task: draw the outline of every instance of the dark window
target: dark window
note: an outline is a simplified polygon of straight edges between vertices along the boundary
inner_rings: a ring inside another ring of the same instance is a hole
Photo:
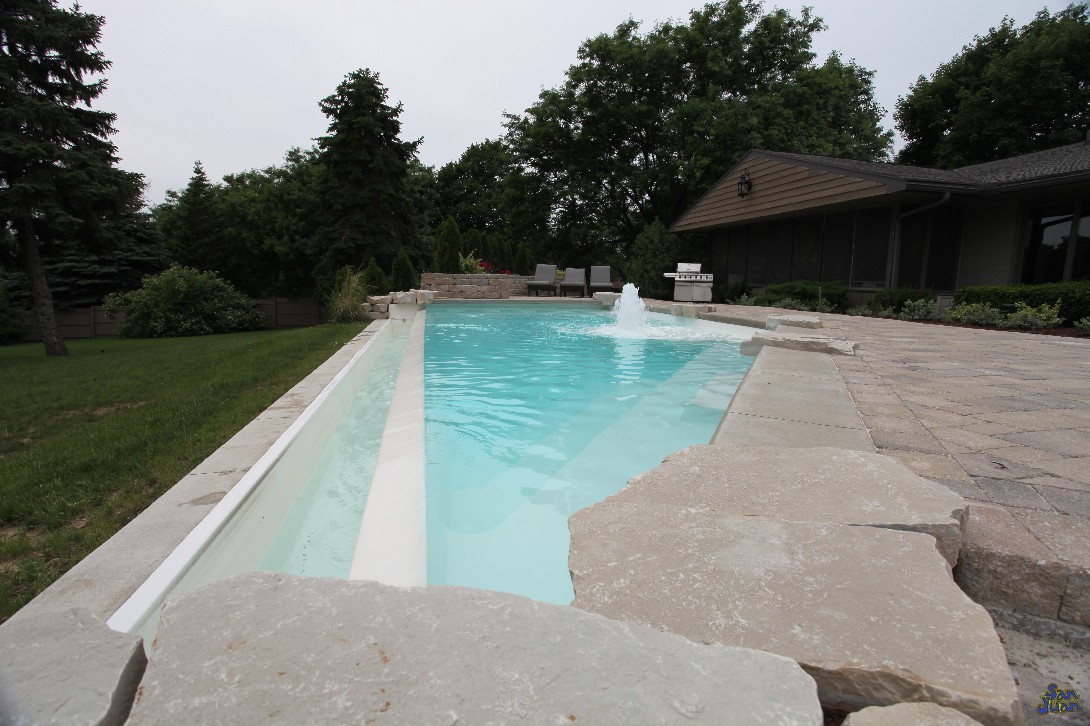
[[[851,265],[852,242],[854,226],[854,213],[826,214],[823,241],[823,246],[820,281],[824,282],[841,281],[847,283],[850,277]]]
[[[748,262],[748,249],[749,227],[744,227],[730,229],[728,233],[727,252],[727,278],[723,281],[732,284],[746,282],[746,273]]]
[[[1081,212],[1075,226],[1075,249],[1072,268],[1070,276],[1070,280],[1090,280],[1090,199],[1086,199],[1081,202]]]
[[[767,237],[765,241],[768,250],[766,259],[768,267],[766,281],[771,284],[775,284],[787,282],[792,279],[791,271],[792,267],[792,243],[794,227],[793,220],[787,219],[769,223],[766,231]]]
[[[939,208],[932,211],[931,231],[927,253],[927,270],[924,288],[940,291],[952,291],[955,287],[960,249],[962,210],[955,208]]]
[[[823,226],[823,217],[818,215],[795,219],[794,244],[792,258],[792,280],[820,281],[821,269],[821,238]]]
[[[1046,207],[1034,210],[1032,215],[1033,231],[1024,259],[1022,281],[1029,283],[1057,282],[1064,280],[1064,270],[1066,263],[1068,243],[1072,228],[1073,212],[1073,204]]]
[[[922,284],[923,263],[928,240],[931,217],[925,212],[906,217],[901,222],[900,250],[896,286],[906,288],[919,288]]]
[[[890,233],[890,208],[884,207],[859,210],[857,214],[854,247],[854,264],[852,270],[852,284],[869,283],[884,284]]]

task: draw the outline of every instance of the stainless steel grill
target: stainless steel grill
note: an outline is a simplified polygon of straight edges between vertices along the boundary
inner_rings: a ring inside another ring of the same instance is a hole
[[[711,302],[712,296],[713,273],[700,273],[701,263],[678,263],[676,273],[665,273],[665,277],[674,279],[674,291],[673,300],[683,302]]]

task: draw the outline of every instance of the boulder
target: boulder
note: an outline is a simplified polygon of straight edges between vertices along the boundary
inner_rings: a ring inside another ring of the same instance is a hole
[[[146,661],[141,636],[117,633],[82,607],[17,618],[0,627],[0,724],[122,724],[129,713]]]
[[[781,326],[804,328],[814,329],[823,327],[820,318],[812,316],[792,315],[768,315],[765,320],[765,329],[774,331]]]
[[[852,341],[841,340],[817,336],[794,335],[770,331],[755,333],[751,339],[741,343],[740,350],[745,355],[757,355],[761,348],[766,346],[837,355],[854,355],[859,344]]]
[[[654,508],[671,503],[727,514],[774,517],[778,519],[803,522],[832,522],[921,532],[935,537],[937,548],[952,568],[957,562],[968,505],[964,499],[947,488],[916,475],[894,459],[879,454],[824,447],[791,449],[737,445],[697,445],[668,456],[660,466],[635,478],[611,499]]]
[[[843,722],[843,726],[981,726],[980,722],[967,716],[961,712],[934,704],[933,703],[904,703],[886,707],[869,707],[848,716]]]
[[[296,577],[275,573],[248,573],[228,578],[171,601],[165,609],[131,723],[256,723],[274,718],[283,723],[385,723],[425,724],[526,723],[669,723],[822,724],[814,682],[790,659],[741,648],[698,645],[675,635],[509,594],[452,587],[398,588],[371,582]]]
[[[677,488],[678,502],[651,505],[634,497],[614,496],[574,514],[569,521],[572,541],[569,563],[578,608],[676,633],[694,641],[759,649],[794,659],[817,681],[821,703],[831,709],[853,711],[867,706],[926,700],[957,709],[987,724],[1018,724],[1021,718],[1015,685],[989,614],[955,585],[932,537],[920,533],[831,523],[805,523],[727,513],[712,505],[682,498]]]

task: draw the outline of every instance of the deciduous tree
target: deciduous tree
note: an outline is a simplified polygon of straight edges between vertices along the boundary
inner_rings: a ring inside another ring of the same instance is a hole
[[[964,48],[929,77],[920,76],[907,95],[898,99],[894,119],[906,143],[898,155],[899,162],[917,165],[952,168],[1010,157],[1082,140],[1090,121],[1090,19],[1087,4],[1080,2],[1052,15],[1042,9],[1030,23],[1018,29],[1009,17]]]
[[[892,136],[880,128],[881,110],[874,101],[871,72],[833,56],[816,66],[811,48],[811,36],[825,27],[806,7],[797,18],[781,8],[765,14],[760,1],[726,0],[693,11],[687,24],[662,23],[645,34],[633,19],[621,24],[612,35],[600,35],[583,43],[562,87],[542,91],[537,102],[522,115],[507,117],[507,140],[531,188],[526,197],[548,199],[549,253],[572,264],[594,264],[627,249],[638,233],[655,220],[673,221],[751,147],[872,159],[883,159]]]

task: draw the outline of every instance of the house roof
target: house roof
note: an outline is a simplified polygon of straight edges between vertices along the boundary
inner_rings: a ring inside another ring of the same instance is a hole
[[[778,207],[765,200],[757,201],[755,194],[752,205],[728,201],[739,170],[758,163],[771,162],[792,167],[829,178],[852,179],[870,183],[870,188],[855,190],[854,195],[860,198],[907,192],[943,192],[979,196],[1072,183],[1090,182],[1090,140],[1078,143],[992,162],[972,165],[950,170],[813,155],[759,150],[751,150],[670,227],[678,231],[710,228],[785,213],[788,207]],[[828,201],[849,202],[853,194],[811,196],[807,206],[818,208]]]

